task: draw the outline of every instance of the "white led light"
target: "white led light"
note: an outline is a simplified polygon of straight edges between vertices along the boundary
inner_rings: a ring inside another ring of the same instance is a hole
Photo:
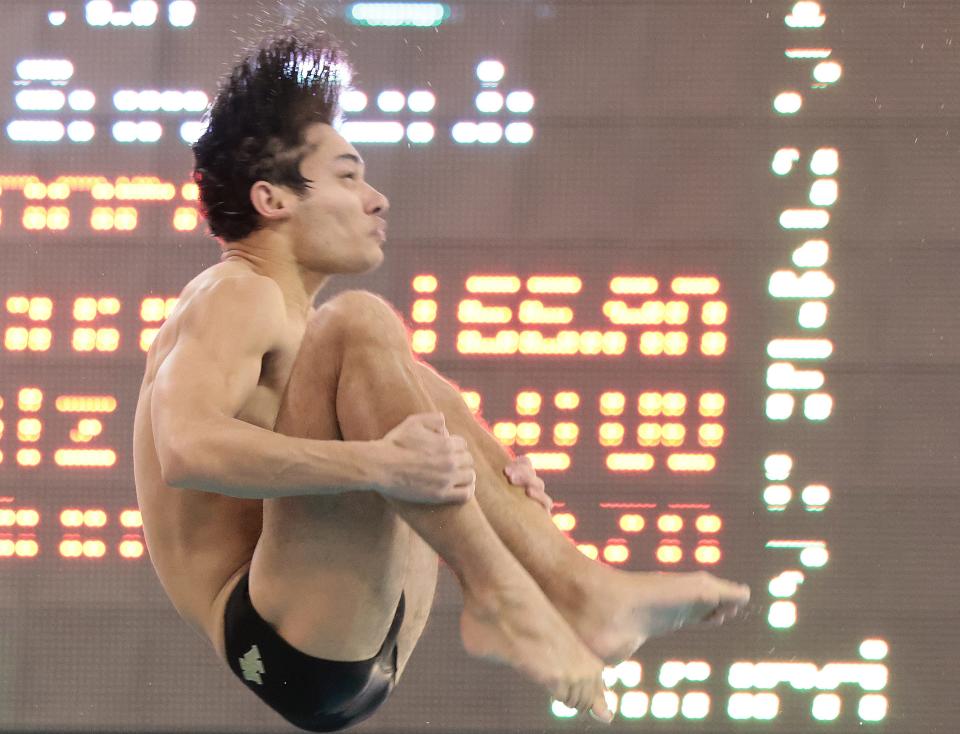
[[[781,114],[795,114],[802,108],[802,96],[795,92],[783,92],[776,96],[773,104],[775,111]]]
[[[19,79],[34,81],[34,80],[65,81],[71,78],[74,72],[73,64],[69,60],[61,59],[25,59],[18,62],[16,68]]]
[[[89,90],[73,90],[68,97],[68,103],[71,109],[78,111],[88,111],[95,106],[96,99],[94,93]]]
[[[178,112],[183,110],[184,106],[184,94],[176,90],[165,90],[160,95],[160,109],[167,112]]]
[[[821,8],[818,2],[810,0],[802,0],[794,5],[791,13],[785,17],[785,24],[792,28],[817,28],[822,27],[825,21],[825,17],[821,13]]]
[[[377,106],[381,111],[393,113],[402,110],[406,103],[405,95],[401,92],[397,90],[386,90],[378,95],[377,100]]]
[[[130,121],[119,121],[112,126],[112,135],[116,141],[126,143],[135,142],[137,139],[137,123]]]
[[[137,96],[137,107],[143,111],[154,112],[160,110],[161,100],[161,95],[159,91],[155,90],[141,90]]]
[[[746,720],[752,718],[753,712],[753,694],[744,692],[739,692],[731,695],[728,700],[727,709],[727,713],[730,718],[737,720]]]
[[[769,366],[767,372],[767,386],[773,390],[815,390],[821,388],[825,381],[824,372],[817,370],[797,370],[791,363],[776,362]]]
[[[110,18],[110,24],[116,27],[122,27],[129,26],[133,21],[132,13],[125,11],[115,11]]]
[[[428,143],[433,140],[435,133],[434,127],[431,123],[423,121],[410,123],[407,127],[406,132],[407,138],[411,143],[422,144]]]
[[[794,251],[792,258],[795,265],[806,268],[821,267],[825,265],[829,258],[829,244],[823,240],[809,240]]]
[[[829,502],[831,495],[830,490],[827,486],[815,484],[806,486],[801,494],[801,499],[805,504],[815,506],[824,506]]]
[[[94,125],[88,121],[73,121],[67,127],[67,136],[74,142],[89,142],[94,137],[95,131]]]
[[[730,667],[728,674],[728,683],[732,688],[743,689],[748,689],[753,687],[754,677],[753,679],[754,664],[749,662],[735,662]]]
[[[707,717],[710,710],[710,698],[707,693],[694,691],[684,695],[681,706],[681,712],[684,717],[688,719],[703,719]]]
[[[183,95],[182,101],[184,110],[190,112],[199,112],[205,110],[209,102],[207,94],[199,90],[188,90]]]
[[[144,121],[137,124],[137,138],[140,142],[147,143],[153,143],[158,141],[162,136],[162,126],[158,123],[154,121]]]
[[[633,688],[640,684],[642,673],[642,667],[639,662],[631,660],[627,660],[618,664],[613,670],[617,679],[627,688]]]
[[[441,23],[449,13],[443,3],[415,2],[359,2],[351,5],[349,11],[350,15],[356,22],[372,26],[394,26],[435,27]]]
[[[779,221],[781,226],[785,229],[823,229],[829,224],[830,216],[827,211],[815,209],[791,209],[782,212]]]
[[[644,717],[647,713],[649,704],[649,699],[647,694],[641,691],[628,691],[623,694],[620,701],[620,715],[627,719],[636,719]]]
[[[832,179],[819,179],[812,184],[809,195],[810,203],[816,206],[831,206],[838,200],[838,186],[836,181]]]
[[[358,90],[349,90],[342,93],[340,97],[340,107],[345,112],[358,112],[365,109],[368,101],[366,95],[362,92]]]
[[[711,670],[709,663],[702,661],[691,661],[686,664],[685,673],[687,680],[694,682],[701,682],[705,681],[709,678]]]
[[[534,135],[534,129],[529,123],[521,122],[515,122],[507,125],[505,129],[505,136],[508,142],[515,144],[525,144],[530,142]]]
[[[765,460],[764,466],[766,478],[770,481],[783,481],[789,478],[792,471],[793,463],[792,458],[785,454],[773,454],[768,456]]]
[[[508,94],[506,101],[506,105],[509,111],[514,113],[521,114],[529,113],[533,109],[535,102],[534,97],[529,91],[515,91]]]
[[[171,25],[175,27],[189,27],[194,21],[196,14],[196,5],[190,0],[174,0],[168,7],[168,18]]]
[[[493,144],[499,142],[502,138],[503,134],[503,130],[502,126],[494,122],[482,122],[477,127],[477,141],[484,144]]]
[[[858,705],[858,716],[865,721],[881,721],[886,717],[888,704],[885,696],[877,694],[870,694],[862,697]]]
[[[476,107],[480,112],[487,113],[495,113],[502,109],[504,101],[503,97],[499,92],[487,90],[479,93],[475,100]]]
[[[139,98],[138,93],[132,90],[121,89],[114,93],[113,100],[115,108],[121,111],[133,111],[138,108]]]
[[[807,419],[814,421],[826,420],[831,415],[833,406],[833,401],[830,395],[823,393],[814,393],[806,397],[804,401],[804,414]]]
[[[207,123],[200,121],[186,121],[180,127],[180,136],[183,141],[191,145],[197,141],[203,134],[207,127]]]
[[[502,80],[505,74],[505,67],[500,61],[494,60],[484,60],[478,64],[476,71],[477,77],[481,82],[490,83],[496,83]]]
[[[811,708],[811,712],[817,721],[832,721],[840,715],[840,697],[835,693],[818,693],[813,699],[813,705]]]
[[[825,546],[819,545],[812,545],[803,549],[800,554],[800,563],[806,567],[820,567],[825,566],[829,558],[829,554]]]
[[[131,5],[130,9],[134,25],[141,27],[149,27],[155,23],[160,9],[154,0],[135,0]]]
[[[56,142],[62,139],[65,131],[62,123],[52,120],[13,120],[6,126],[7,134],[10,139],[19,142]]]
[[[682,661],[671,660],[666,661],[662,664],[658,678],[660,685],[666,688],[672,688],[685,679],[686,667]]]
[[[571,718],[577,715],[577,709],[569,707],[559,701],[554,700],[551,704],[551,710],[554,715],[559,718]]]
[[[804,581],[804,577],[802,573],[798,571],[786,571],[771,580],[768,586],[768,590],[773,597],[784,598],[793,596],[796,592],[798,585]]]
[[[781,176],[786,175],[792,171],[795,163],[799,161],[800,157],[800,153],[798,149],[792,148],[785,148],[777,151],[775,155],[771,166],[774,173]]]
[[[667,719],[676,717],[679,712],[679,706],[680,700],[678,694],[668,691],[661,691],[654,694],[651,701],[650,708],[651,713],[655,718],[662,719]]]
[[[774,484],[766,487],[763,494],[763,497],[766,504],[774,506],[785,506],[790,502],[792,495],[792,491],[789,486],[780,484]]]
[[[824,303],[819,301],[805,302],[799,310],[798,317],[798,322],[801,327],[809,329],[814,329],[823,327],[826,322],[828,314],[828,306]]]
[[[826,339],[775,339],[768,343],[767,354],[774,359],[826,359],[832,355],[833,349],[832,341]]]
[[[769,420],[787,420],[793,413],[795,402],[793,396],[788,393],[774,393],[769,395],[766,401],[766,415]]]
[[[430,112],[434,109],[436,102],[435,96],[432,92],[425,90],[419,90],[411,92],[407,99],[407,103],[411,111],[422,113]]]
[[[868,660],[882,660],[887,656],[889,649],[887,642],[881,639],[867,639],[862,642],[859,649],[861,657]]]
[[[63,11],[49,11],[48,14],[48,20],[51,25],[55,26],[59,26],[63,25],[66,19],[66,13]]]
[[[839,158],[838,151],[833,148],[823,148],[817,150],[811,158],[810,169],[814,174],[822,176],[830,176],[835,174],[839,168]]]
[[[768,615],[768,622],[772,627],[782,629],[794,626],[797,620],[796,607],[795,603],[788,601],[777,601],[771,604]]]
[[[113,7],[110,0],[90,0],[85,7],[85,18],[88,24],[92,26],[99,27],[105,26],[109,23],[113,13]]]
[[[835,283],[822,271],[810,270],[800,274],[785,269],[772,274],[769,281],[768,292],[775,298],[828,298],[834,293]]]
[[[15,98],[15,102],[18,108],[29,111],[54,111],[62,109],[65,103],[65,97],[62,91],[49,89],[24,89],[17,93]]]
[[[462,144],[471,144],[477,142],[479,131],[476,123],[463,121],[456,123],[450,131],[455,142]]]
[[[840,79],[842,75],[842,68],[840,64],[834,61],[828,61],[817,64],[813,71],[813,76],[815,80],[821,83],[828,84],[834,83]]]

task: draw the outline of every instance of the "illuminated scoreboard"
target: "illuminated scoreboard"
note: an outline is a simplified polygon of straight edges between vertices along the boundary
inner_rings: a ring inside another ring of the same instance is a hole
[[[332,3],[320,10],[356,65],[338,128],[363,153],[370,182],[389,197],[391,230],[382,268],[361,278],[335,279],[320,298],[350,287],[382,293],[405,318],[413,352],[456,382],[467,405],[512,452],[529,456],[554,500],[553,522],[586,556],[627,571],[704,571],[751,584],[753,598],[744,618],[719,631],[687,632],[646,644],[633,658],[605,671],[617,731],[936,731],[952,640],[930,646],[916,634],[942,602],[921,583],[925,565],[913,557],[921,536],[952,533],[948,501],[911,525],[902,493],[930,485],[951,493],[913,440],[928,418],[909,385],[960,359],[905,325],[907,283],[912,304],[955,271],[956,225],[936,223],[960,182],[951,131],[924,117],[906,139],[894,137],[910,105],[931,109],[933,82],[906,83],[872,62],[886,37],[939,50],[922,60],[925,79],[954,79],[959,71],[951,3],[915,0],[917,39],[901,24],[909,7],[778,0],[655,3],[486,0],[460,3]],[[186,631],[166,606],[149,563],[133,483],[131,430],[146,354],[188,280],[220,257],[199,216],[189,146],[204,130],[203,110],[253,22],[239,0],[10,1],[0,31],[0,59],[11,83],[0,103],[0,577],[11,591],[9,630],[46,656],[104,657],[91,640],[110,634],[128,671],[114,693],[70,681],[95,703],[90,730],[274,731],[276,720],[204,673],[206,649],[144,649],[143,629],[163,630],[152,637],[181,641]],[[580,731],[571,710],[460,654],[457,590],[444,579],[428,634],[396,694],[402,700],[365,725],[376,732],[467,731]],[[0,691],[0,727],[73,727],[76,702],[23,684],[8,707]],[[876,193],[885,175],[917,193],[907,206]],[[290,23],[304,9],[277,2],[274,14]],[[945,378],[934,392],[949,410],[954,390]],[[950,321],[928,305],[923,317],[939,328]],[[895,124],[879,116],[884,103],[898,110]],[[109,632],[97,626],[103,609],[114,615]],[[897,427],[874,404],[893,404]],[[55,648],[51,630],[72,630]]]

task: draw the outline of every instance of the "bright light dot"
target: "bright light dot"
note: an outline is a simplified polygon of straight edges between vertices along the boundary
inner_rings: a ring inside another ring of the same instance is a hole
[[[822,693],[815,696],[812,706],[812,714],[814,718],[820,721],[830,721],[834,720],[839,716],[841,709],[841,702],[840,697],[835,694],[829,693]]]
[[[801,492],[801,499],[805,504],[813,506],[824,506],[829,502],[831,495],[830,489],[824,485],[809,485]]]
[[[495,83],[501,81],[505,74],[505,67],[500,61],[494,60],[486,60],[479,63],[476,69],[477,76],[480,81],[490,83]]]
[[[16,104],[21,110],[36,111],[53,111],[62,109],[65,102],[65,96],[61,91],[49,89],[24,89],[17,93],[15,99]]]
[[[815,80],[822,83],[833,83],[839,80],[842,74],[842,68],[840,64],[834,61],[826,61],[818,64],[813,71],[813,75]]]
[[[795,114],[802,108],[802,98],[800,94],[793,92],[784,92],[776,96],[773,105],[775,110],[781,114]]]
[[[92,0],[85,5],[85,17],[88,24],[92,26],[105,26],[109,23],[113,13],[113,8],[112,3],[108,0]]]
[[[67,136],[74,142],[88,142],[94,137],[95,131],[94,125],[88,121],[72,121],[67,128]]]
[[[204,110],[208,104],[208,97],[205,92],[198,90],[188,90],[183,95],[182,102],[184,111],[195,112],[199,112]]]
[[[499,142],[503,135],[503,128],[498,123],[492,122],[483,122],[478,125],[478,142],[486,144],[491,144]]]
[[[160,109],[161,101],[161,95],[159,91],[155,90],[144,90],[138,93],[137,105],[140,110],[153,112]]]
[[[792,492],[789,486],[780,484],[766,486],[763,495],[764,500],[768,505],[781,506],[787,505],[790,501],[792,496]]]
[[[137,109],[139,98],[138,93],[132,90],[121,89],[114,93],[113,100],[115,108],[121,111],[133,111]]]
[[[19,77],[24,80],[31,80],[65,81],[71,78],[74,72],[73,64],[69,60],[61,59],[25,59],[17,63],[16,69]]]
[[[800,154],[798,149],[792,148],[785,148],[777,151],[775,155],[771,166],[774,173],[781,176],[788,174],[793,168],[794,163],[800,160]]]
[[[766,478],[770,481],[783,481],[790,477],[793,466],[793,462],[791,457],[785,454],[772,454],[767,457],[764,463],[764,467]]]
[[[885,718],[887,713],[887,697],[877,694],[869,694],[862,697],[858,705],[858,714],[861,719],[865,721],[879,721]]]
[[[478,110],[484,113],[494,113],[500,111],[503,106],[503,97],[499,92],[487,90],[479,93],[476,98],[475,103]]]
[[[66,19],[66,13],[62,11],[50,11],[48,14],[48,20],[52,26],[62,26]]]
[[[881,639],[867,639],[862,642],[860,646],[860,654],[864,659],[871,660],[879,660],[883,659],[887,656],[889,649],[887,642]]]
[[[387,90],[378,95],[377,100],[377,106],[383,111],[393,113],[402,110],[406,102],[405,95],[401,92],[397,90]]]
[[[535,101],[533,96],[530,92],[524,91],[516,91],[509,93],[506,99],[506,105],[509,111],[514,113],[521,114],[529,113],[533,108]]]
[[[88,111],[94,107],[96,100],[94,93],[89,90],[73,90],[68,97],[68,102],[71,109],[78,111]]]
[[[640,691],[628,691],[623,694],[620,703],[620,715],[627,719],[636,719],[644,717],[648,711],[649,699],[647,693]]]
[[[426,90],[418,90],[413,92],[408,96],[407,103],[411,111],[422,113],[429,112],[434,109],[436,101],[435,95],[431,92]]]
[[[133,17],[131,13],[127,11],[115,11],[110,18],[110,24],[116,27],[124,27],[129,25],[133,22]]]
[[[796,622],[797,618],[795,602],[787,601],[775,601],[771,606],[768,615],[768,621],[771,627],[782,629],[792,627]]]
[[[56,142],[62,139],[65,131],[61,122],[50,120],[13,120],[7,126],[7,133],[11,140],[19,142]]]
[[[816,393],[807,396],[804,401],[804,414],[807,419],[814,421],[825,420],[832,414],[833,401],[829,394],[821,393]]]
[[[826,322],[828,311],[827,304],[819,301],[813,301],[802,304],[799,310],[798,317],[798,324],[804,328],[813,329],[822,327]]]
[[[823,267],[829,259],[829,244],[823,240],[811,240],[806,242],[799,248],[795,250],[792,257],[793,261],[798,267],[813,268]]]
[[[676,717],[679,711],[680,700],[678,694],[668,691],[661,691],[654,694],[652,698],[650,707],[651,713],[655,718],[663,719],[667,719]]]
[[[356,90],[350,90],[342,93],[340,97],[340,107],[345,112],[359,112],[366,108],[368,102],[367,97],[363,92]]]
[[[115,140],[127,143],[137,141],[137,123],[130,121],[121,121],[114,124],[112,128],[112,134]]]
[[[206,129],[208,123],[201,121],[189,121],[183,123],[180,128],[180,137],[185,142],[192,145],[202,136]]]
[[[803,549],[800,554],[800,561],[803,566],[810,568],[817,568],[826,565],[829,558],[829,553],[824,545],[812,545]]]
[[[754,664],[749,662],[735,662],[730,666],[728,674],[728,682],[732,688],[743,689],[748,689],[753,687],[754,681]]]
[[[809,199],[811,203],[817,206],[831,206],[837,201],[838,195],[838,187],[837,182],[833,179],[819,179],[813,183],[810,190]]]
[[[788,393],[774,393],[768,396],[766,403],[766,415],[769,420],[786,420],[792,415],[795,405],[795,401],[792,395]]]
[[[478,127],[476,123],[470,122],[458,122],[452,128],[451,133],[455,142],[462,144],[469,144],[477,142],[478,136]]]
[[[534,129],[529,123],[521,122],[515,122],[507,125],[505,129],[505,136],[508,142],[515,144],[525,144],[530,142],[534,135]]]
[[[408,140],[413,143],[422,144],[430,142],[433,138],[435,134],[435,129],[431,123],[423,121],[410,123],[407,127],[406,132]]]
[[[190,0],[174,0],[168,7],[168,16],[170,24],[175,27],[189,27],[194,21],[196,13],[196,5]]]
[[[835,174],[839,168],[839,158],[838,151],[833,148],[823,148],[817,150],[811,158],[810,169],[814,174],[822,176],[830,176]]]
[[[154,121],[144,121],[137,124],[137,137],[141,142],[148,143],[153,143],[158,141],[162,135],[162,126],[158,123]]]
[[[160,96],[160,107],[163,111],[172,112],[182,111],[184,103],[183,98],[184,96],[182,92],[175,90],[164,90]]]
[[[130,7],[134,25],[141,27],[147,27],[153,25],[156,21],[160,9],[154,0],[135,0]]]
[[[705,719],[709,713],[710,707],[710,697],[706,692],[695,692],[686,693],[682,700],[681,711],[684,717],[688,719]]]

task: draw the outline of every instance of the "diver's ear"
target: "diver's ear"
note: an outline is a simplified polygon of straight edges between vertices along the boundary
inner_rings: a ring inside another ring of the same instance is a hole
[[[287,189],[268,182],[260,180],[251,185],[250,194],[251,204],[260,216],[267,220],[279,220],[286,219],[296,206],[297,197]]]

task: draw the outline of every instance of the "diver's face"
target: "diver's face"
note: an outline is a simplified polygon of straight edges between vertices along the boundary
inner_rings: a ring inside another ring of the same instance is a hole
[[[302,161],[300,169],[303,176],[312,182],[296,204],[293,216],[294,253],[297,261],[310,270],[329,274],[366,272],[379,266],[384,257],[382,249],[386,233],[385,215],[389,209],[389,200],[365,181],[365,166],[356,149],[331,126],[317,123],[306,130],[306,143],[316,146]]]

